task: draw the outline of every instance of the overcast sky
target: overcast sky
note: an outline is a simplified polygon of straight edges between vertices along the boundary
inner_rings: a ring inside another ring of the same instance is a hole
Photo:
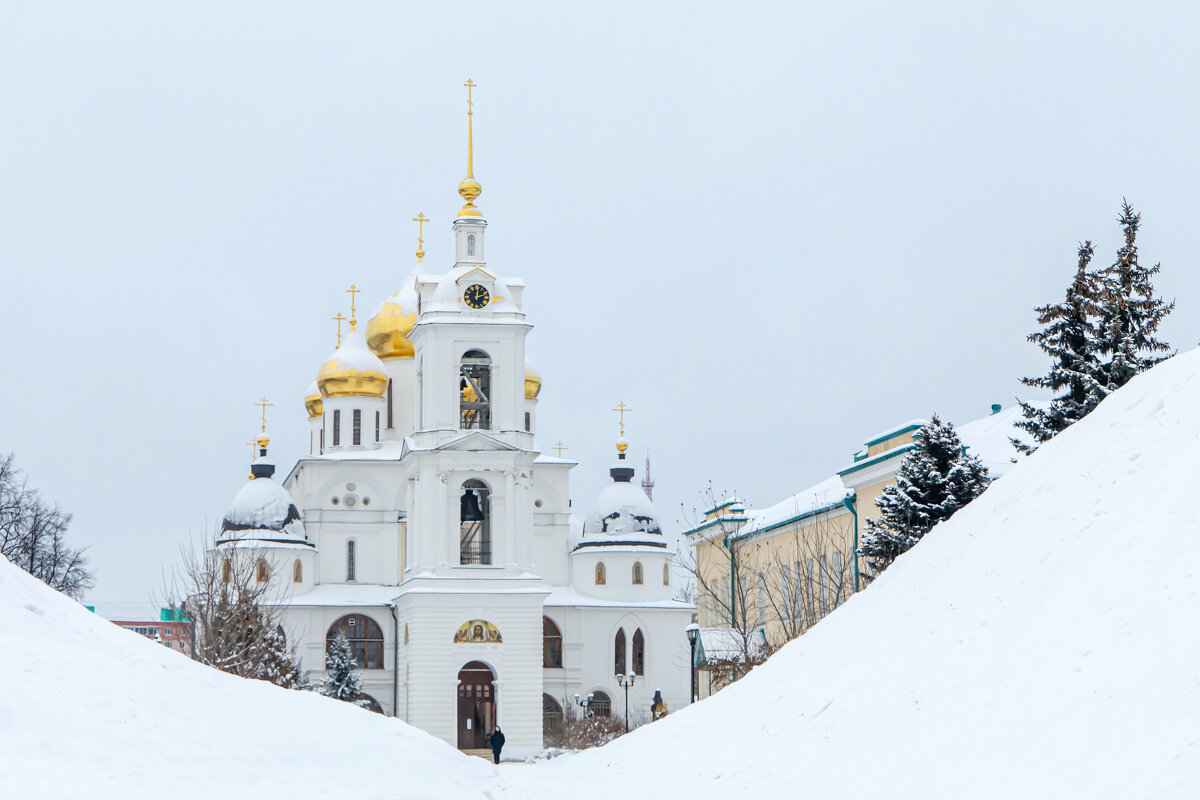
[[[257,397],[269,396],[273,454],[284,474],[308,445],[303,393],[334,346],[333,313],[346,311],[346,286],[360,286],[364,321],[412,268],[417,211],[433,219],[424,243],[431,272],[450,266],[457,183],[465,174],[465,79],[476,80],[475,159],[492,268],[528,281],[529,355],[544,374],[537,440],[545,451],[560,438],[578,461],[571,492],[580,512],[608,480],[619,400],[631,405],[628,437],[638,465],[649,447],[663,521],[680,522],[708,483],[769,505],[841,468],[866,437],[894,423],[937,411],[960,424],[1023,395],[1017,378],[1045,370],[1042,356],[1023,339],[1035,327],[1031,307],[1059,298],[1070,279],[1080,238],[1096,241],[1098,265],[1110,263],[1120,240],[1115,218],[1123,195],[1144,213],[1142,260],[1164,264],[1157,288],[1180,305],[1163,332],[1172,344],[1189,349],[1200,337],[1194,231],[1197,215],[1197,15],[1190,9],[1124,4],[757,4],[271,3],[24,3],[0,1],[0,306],[5,332],[0,451],[13,450],[32,483],[75,515],[71,536],[92,551],[99,603],[146,602],[186,539],[214,526],[245,479]]]

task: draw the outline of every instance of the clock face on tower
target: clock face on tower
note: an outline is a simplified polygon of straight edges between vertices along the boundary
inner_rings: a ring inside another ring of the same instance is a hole
[[[490,299],[489,292],[484,286],[477,284],[472,284],[465,289],[464,298],[467,305],[473,309],[480,309],[486,306]]]

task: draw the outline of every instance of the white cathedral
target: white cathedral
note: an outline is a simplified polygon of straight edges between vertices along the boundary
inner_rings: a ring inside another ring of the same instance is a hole
[[[681,708],[689,700],[690,664],[686,631],[695,606],[676,600],[671,554],[649,498],[635,483],[623,440],[607,486],[592,504],[581,527],[571,514],[568,474],[575,462],[540,454],[535,443],[541,377],[524,356],[530,325],[523,312],[521,279],[497,277],[485,261],[486,222],[475,204],[482,187],[474,180],[469,130],[468,173],[458,190],[466,202],[454,220],[455,262],[442,274],[425,273],[420,247],[417,266],[361,332],[352,318],[349,333],[320,368],[304,402],[311,422],[310,452],[277,484],[264,437],[259,438],[251,477],[226,516],[216,549],[250,546],[261,552],[257,579],[278,584],[285,634],[315,678],[322,677],[327,644],[343,631],[351,643],[370,704],[465,750],[480,749],[497,723],[506,733],[505,757],[525,758],[540,751],[569,705],[577,713],[625,715],[626,688],[630,714],[645,719],[657,690],[669,709]]]

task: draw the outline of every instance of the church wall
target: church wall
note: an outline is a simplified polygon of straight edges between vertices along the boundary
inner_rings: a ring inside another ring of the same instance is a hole
[[[404,620],[408,620],[410,637],[405,656],[408,668],[405,703],[409,722],[457,747],[457,690],[459,669],[475,659],[488,665],[495,672],[498,721],[507,736],[505,751],[517,759],[542,750],[541,710],[542,606],[543,594],[463,593],[407,593],[397,601]],[[504,641],[499,644],[468,644],[452,642],[458,627],[473,619],[487,620],[497,627]]]

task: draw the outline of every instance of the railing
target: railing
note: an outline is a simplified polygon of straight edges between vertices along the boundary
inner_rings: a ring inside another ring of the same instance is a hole
[[[472,544],[462,543],[460,546],[460,565],[491,565],[491,554],[490,544]]]

